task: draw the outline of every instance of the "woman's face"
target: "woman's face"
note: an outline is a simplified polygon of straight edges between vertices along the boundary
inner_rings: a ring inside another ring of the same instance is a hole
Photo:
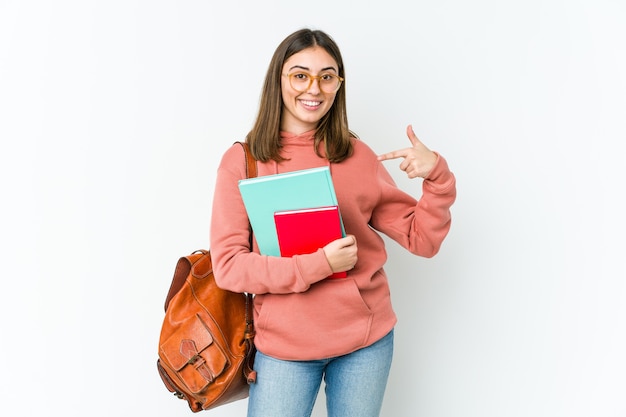
[[[319,76],[325,74],[333,74],[338,76],[338,65],[328,52],[320,47],[310,47],[291,56],[284,64],[281,79],[281,85],[283,104],[281,123],[281,130],[291,133],[298,134],[315,129],[321,119],[331,108],[336,95],[336,91],[331,93],[324,92],[320,87],[319,79],[313,79],[309,88],[304,91],[299,91],[293,88],[289,78],[289,74],[298,73],[306,73],[312,76]]]

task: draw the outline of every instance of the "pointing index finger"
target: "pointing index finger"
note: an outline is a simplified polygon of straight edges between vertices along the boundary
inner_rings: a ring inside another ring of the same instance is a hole
[[[405,149],[401,149],[403,150],[398,150],[383,154],[382,154],[378,156],[378,160],[381,161],[400,158],[408,156],[407,155],[407,150]]]

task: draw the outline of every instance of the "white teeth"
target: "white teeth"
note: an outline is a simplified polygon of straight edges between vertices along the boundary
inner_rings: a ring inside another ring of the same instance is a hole
[[[310,101],[302,100],[302,102],[304,105],[311,106],[317,106],[321,104],[321,102],[317,101]]]

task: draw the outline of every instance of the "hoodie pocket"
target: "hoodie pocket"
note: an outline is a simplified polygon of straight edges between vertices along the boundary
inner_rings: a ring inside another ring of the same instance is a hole
[[[355,350],[363,346],[368,338],[373,314],[364,301],[354,280],[350,279],[324,280],[313,286],[306,293],[288,294],[284,295],[268,294],[262,296],[260,310],[256,323],[257,339],[259,350],[271,355],[284,358],[308,359],[335,356]]]

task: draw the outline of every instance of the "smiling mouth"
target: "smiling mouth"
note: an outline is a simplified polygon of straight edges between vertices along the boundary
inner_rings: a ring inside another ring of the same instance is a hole
[[[321,105],[321,101],[305,100],[300,100],[300,101],[305,107],[314,108],[318,107]]]

